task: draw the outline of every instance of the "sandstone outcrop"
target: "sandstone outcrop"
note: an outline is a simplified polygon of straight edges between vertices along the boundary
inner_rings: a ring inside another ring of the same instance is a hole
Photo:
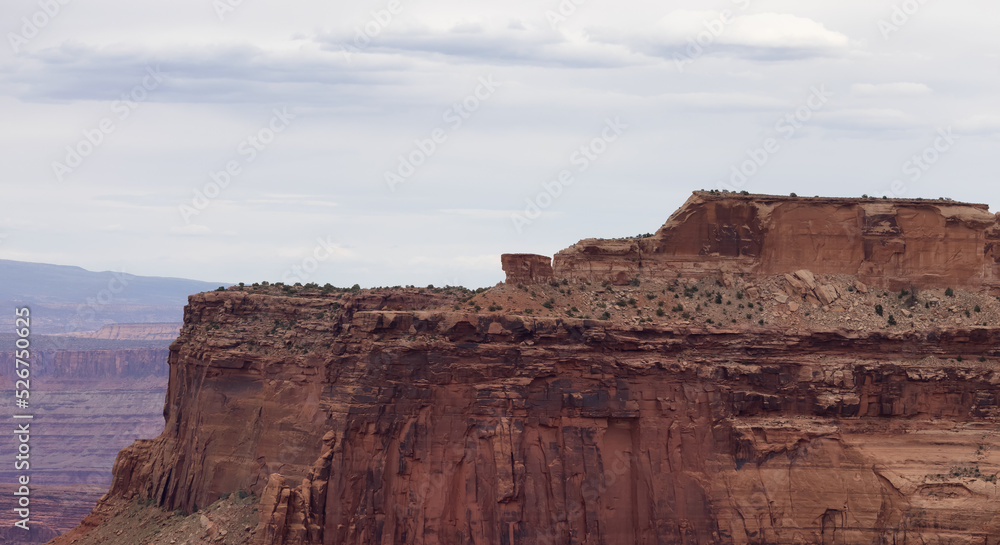
[[[727,272],[766,276],[808,267],[815,273],[856,275],[864,283],[897,290],[912,284],[927,287],[1000,287],[1000,225],[986,205],[940,200],[899,199],[809,198],[696,192],[652,237],[633,239],[586,239],[556,254],[553,264],[555,278],[607,280],[621,285],[637,278],[705,277]]]
[[[984,316],[997,317],[988,235],[994,218],[981,206],[939,202],[718,196],[699,193],[652,238],[583,242],[557,255],[550,285],[545,260],[511,254],[502,261],[511,281],[480,294],[443,290],[365,290],[355,293],[239,288],[191,296],[180,337],[170,348],[165,430],[157,439],[135,442],[119,454],[109,495],[80,527],[53,543],[89,545],[123,500],[151,502],[163,509],[193,512],[238,491],[260,495],[260,523],[243,537],[256,545],[444,544],[997,544],[1000,533],[1000,327]],[[888,293],[892,285],[917,286],[920,293]]]
[[[550,257],[529,254],[505,254],[501,256],[502,267],[506,274],[506,283],[526,283],[530,284],[550,281],[553,277],[553,271]]]

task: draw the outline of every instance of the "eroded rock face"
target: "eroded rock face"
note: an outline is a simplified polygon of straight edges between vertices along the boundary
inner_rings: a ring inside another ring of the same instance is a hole
[[[569,277],[567,284],[494,288],[489,313],[464,312],[488,301],[423,290],[383,290],[307,296],[239,289],[191,296],[180,337],[171,347],[165,431],[155,440],[138,441],[118,455],[109,499],[151,500],[164,509],[193,511],[240,489],[260,496],[260,523],[247,538],[258,545],[409,544],[857,544],[993,544],[1000,531],[1000,366],[1000,327],[978,324],[981,307],[945,311],[921,313],[894,306],[907,327],[849,325],[876,322],[808,320],[810,312],[845,313],[903,297],[873,287],[946,285],[984,292],[995,285],[994,218],[983,206],[924,201],[870,201],[697,194],[652,238],[584,241],[558,254],[551,276],[544,256],[505,255],[508,282],[528,284]],[[87,529],[101,524],[113,507],[108,499],[74,532],[53,542],[89,545]],[[675,278],[713,278],[714,298]],[[703,305],[734,311],[718,323],[696,314]],[[593,280],[632,285],[623,289],[586,283]],[[511,310],[538,295],[531,312]],[[610,309],[597,321],[577,316]]]
[[[699,277],[731,272],[763,276],[787,273],[805,266],[817,274],[854,274],[863,282],[895,290],[912,285],[927,287],[997,287],[1000,283],[1000,226],[986,205],[927,200],[820,198],[806,198],[697,192],[651,237],[639,239],[587,239],[556,254],[553,265],[556,278],[603,280],[623,284],[635,278]]]
[[[193,510],[241,488],[261,495],[261,521],[254,538],[259,544],[451,543],[983,543],[1000,533],[1000,497],[993,475],[1000,469],[1000,436],[995,425],[1000,403],[996,363],[942,362],[954,352],[994,354],[1000,331],[992,328],[895,334],[830,331],[743,331],[659,326],[633,327],[609,322],[447,312],[425,294],[304,298],[213,292],[192,297],[181,338],[171,347],[166,432],[154,441],[139,441],[119,454],[110,496],[154,500],[167,509]],[[422,304],[428,311],[388,310],[391,298],[401,306]]]
[[[522,283],[529,284],[547,282],[553,278],[553,271],[550,257],[531,254],[502,254],[501,259],[502,267],[506,275],[506,282],[511,284]]]

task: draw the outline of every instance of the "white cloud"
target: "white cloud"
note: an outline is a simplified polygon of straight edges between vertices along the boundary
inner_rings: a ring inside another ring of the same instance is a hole
[[[511,216],[511,214],[521,212],[518,210],[506,210],[484,209],[444,209],[439,211],[444,214],[454,215],[478,218],[487,218],[508,220]]]
[[[774,131],[775,120],[800,109],[813,86],[825,85],[834,95],[744,188],[754,192],[788,194],[809,180],[808,194],[863,194],[890,185],[900,159],[924,148],[932,128],[953,126],[957,133],[985,135],[957,143],[963,160],[938,162],[933,176],[951,180],[948,197],[1000,203],[1000,188],[991,180],[996,148],[988,145],[1000,132],[995,106],[996,60],[1000,37],[975,3],[922,12],[887,44],[875,23],[890,12],[869,2],[754,2],[747,8],[725,0],[712,5],[731,8],[735,18],[720,29],[704,2],[584,2],[555,30],[544,15],[559,4],[514,0],[498,3],[427,0],[410,4],[363,49],[346,56],[338,44],[352,41],[386,0],[348,4],[305,0],[294,5],[245,2],[221,24],[208,2],[193,0],[139,6],[118,0],[73,3],[18,54],[0,47],[0,114],[7,124],[0,156],[0,214],[4,256],[112,269],[123,255],[134,272],[191,278],[272,281],[313,251],[317,237],[333,233],[342,252],[315,276],[319,283],[377,285],[447,283],[487,286],[503,278],[496,255],[514,250],[551,254],[581,239],[654,230],[696,188],[713,186]],[[228,161],[244,159],[236,147],[266,123],[273,108],[286,106],[297,115],[294,125],[240,174],[188,226],[178,212]],[[147,65],[160,66],[166,79],[128,119],[114,118],[115,129],[65,184],[57,184],[50,165],[112,113],[111,102],[141,81]],[[400,192],[388,192],[383,174],[442,125],[442,113],[472,93],[479,78],[489,75],[504,86],[441,142]],[[523,236],[511,228],[509,215],[563,169],[571,169],[576,180]],[[583,171],[571,160],[616,115],[630,128]],[[679,71],[672,57],[709,32],[696,63]],[[11,3],[10,21],[37,11],[35,2]],[[913,184],[907,195],[937,197],[942,190]]]
[[[465,21],[451,26],[434,25],[393,25],[369,41],[358,38],[356,32],[332,32],[321,35],[316,39],[328,50],[342,52],[347,51],[356,57],[371,54],[389,54],[407,57],[420,56],[442,62],[472,62],[502,65],[522,65],[578,68],[624,66],[644,62],[641,58],[632,54],[625,48],[618,45],[591,41],[585,34],[555,31],[544,25],[520,22],[504,24],[485,21]]]
[[[817,112],[816,117],[817,123],[830,128],[846,130],[867,131],[900,130],[910,129],[921,126],[920,122],[915,116],[894,108],[860,108],[852,109],[848,108],[826,112]]]
[[[906,82],[894,82],[877,84],[865,83],[853,84],[849,90],[853,95],[860,96],[890,97],[897,96],[917,96],[931,94],[933,90],[927,85],[922,83]]]
[[[749,111],[776,110],[787,108],[787,103],[774,97],[737,92],[703,92],[675,93],[666,93],[655,98],[660,102],[689,109],[719,111],[727,111],[740,110]]]
[[[996,134],[1000,133],[1000,115],[992,114],[977,114],[962,119],[955,123],[955,128],[956,132],[970,134]]]
[[[182,226],[175,226],[170,229],[170,233],[181,235],[208,235],[212,234],[212,230],[208,227],[204,225],[194,224],[189,224]]]
[[[649,27],[625,32],[604,28],[594,29],[594,35],[607,42],[625,44],[636,51],[669,59],[681,56],[696,58],[705,55],[718,55],[761,60],[778,60],[843,55],[849,51],[850,40],[845,34],[827,29],[823,24],[808,18],[785,13],[735,13],[731,10],[710,11],[675,10]]]
[[[731,31],[726,31],[721,38],[722,43],[737,46],[776,50],[794,50],[819,52],[829,52],[845,50],[849,45],[849,38],[841,33],[829,30],[822,24],[811,19],[783,13],[759,13],[737,17],[733,23]]]

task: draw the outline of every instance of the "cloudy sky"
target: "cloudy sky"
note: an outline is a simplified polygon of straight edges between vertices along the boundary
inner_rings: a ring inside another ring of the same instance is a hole
[[[0,50],[0,180],[0,258],[226,282],[295,279],[340,285],[451,284],[485,287],[503,279],[498,256],[508,251],[552,254],[582,238],[626,236],[655,231],[696,188],[731,188],[760,193],[844,196],[948,197],[1000,206],[995,160],[1000,142],[1000,12],[987,0],[698,1],[614,2],[591,0],[479,2],[457,1],[264,2],[260,0],[176,0],[165,2],[21,0],[5,2]]]

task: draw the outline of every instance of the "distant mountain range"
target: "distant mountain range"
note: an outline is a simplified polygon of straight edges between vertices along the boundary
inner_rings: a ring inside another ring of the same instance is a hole
[[[176,278],[139,276],[112,271],[94,272],[79,267],[4,260],[0,260],[0,301],[6,310],[0,310],[0,325],[13,324],[13,308],[17,306],[29,306],[32,310],[33,333],[57,334],[99,330],[103,325],[114,323],[150,323],[181,322],[183,308],[189,295],[215,289],[228,283],[215,283]]]

